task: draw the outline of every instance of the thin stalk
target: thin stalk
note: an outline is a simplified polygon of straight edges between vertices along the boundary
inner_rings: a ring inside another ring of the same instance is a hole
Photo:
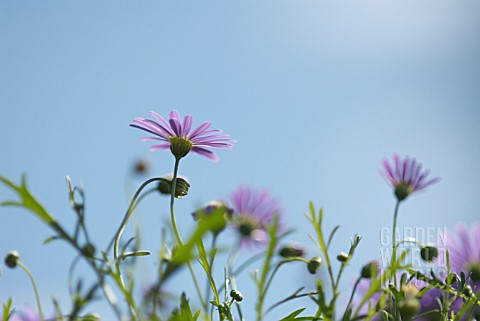
[[[173,176],[172,183],[170,205],[170,213],[172,225],[177,243],[181,246],[183,246],[183,242],[177,226],[174,209],[174,205],[176,189],[178,171],[179,163],[181,158],[176,158],[175,161]],[[192,265],[190,261],[188,261],[187,264],[191,273],[197,293],[200,300],[205,313],[208,309],[207,303],[203,297],[201,289],[197,279]]]
[[[146,181],[138,188],[131,201],[125,215],[123,220],[116,234],[114,239],[110,242],[107,248],[107,253],[113,242],[114,246],[114,256],[115,260],[118,260],[118,253],[119,241],[131,215],[132,215],[134,211],[133,210],[137,199],[142,190],[149,184],[155,181],[159,181],[163,178],[152,178]]]
[[[269,230],[270,238],[269,246],[268,248],[262,270],[260,280],[258,280],[258,291],[259,295],[258,300],[256,307],[257,313],[257,321],[261,321],[263,317],[263,305],[265,297],[265,293],[264,289],[267,276],[268,272],[270,268],[270,263],[274,253],[275,247],[277,242],[276,233],[278,225],[278,217],[275,219],[273,227]]]
[[[397,239],[396,235],[397,221],[399,209],[400,201],[397,201],[394,212],[393,226],[392,237],[393,252],[391,257],[390,268],[392,271],[394,282],[396,285],[397,283],[397,279],[396,274],[393,270],[393,266],[396,265],[396,256],[397,246],[396,239]]]
[[[149,184],[155,181],[161,180],[161,178],[151,178],[143,183],[137,190],[132,199],[127,210],[123,220],[114,238],[113,244],[114,248],[114,253],[115,267],[116,273],[118,277],[117,284],[120,288],[125,297],[126,300],[129,304],[130,312],[132,319],[136,320],[136,306],[131,295],[126,288],[123,279],[120,268],[119,249],[119,242],[122,234],[127,224],[129,219],[134,212],[133,210],[136,204],[136,201],[140,194],[143,189]],[[112,242],[111,241],[107,248],[107,251],[110,247]]]
[[[211,276],[213,269],[213,265],[215,256],[214,253],[216,247],[216,243],[218,234],[214,233],[213,235],[210,253],[209,264],[209,270],[208,272]],[[206,302],[209,302],[210,300],[210,282],[207,280],[206,284],[205,297]]]
[[[354,297],[354,295],[359,284],[362,278],[361,276],[359,277],[358,277],[355,283],[349,300],[343,317],[342,320],[345,318],[345,315],[350,307]]]
[[[45,321],[41,306],[40,299],[37,287],[33,276],[29,269],[20,261],[18,261],[17,264],[20,267],[26,272],[29,277],[32,284],[36,300],[39,312],[39,317],[41,321]]]

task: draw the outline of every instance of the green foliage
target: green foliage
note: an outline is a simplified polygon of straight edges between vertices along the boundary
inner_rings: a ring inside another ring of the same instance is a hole
[[[11,317],[14,311],[15,310],[11,310],[12,306],[12,298],[10,297],[5,304],[4,302],[3,304],[2,321],[8,321]]]
[[[186,297],[185,293],[182,293],[180,301],[180,308],[178,309],[173,311],[171,316],[168,321],[196,321],[198,318],[200,314],[200,310],[196,311],[195,314],[193,314],[188,301]]]
[[[16,193],[20,199],[19,201],[5,201],[0,203],[0,206],[15,206],[22,207],[30,211],[36,215],[40,219],[47,224],[51,224],[55,222],[53,218],[45,209],[35,198],[28,189],[26,185],[26,176],[22,175],[21,184],[17,185],[12,182],[6,178],[0,175],[0,180],[5,186],[9,188]]]

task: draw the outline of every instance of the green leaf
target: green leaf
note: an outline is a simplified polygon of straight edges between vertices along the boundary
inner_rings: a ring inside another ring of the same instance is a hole
[[[307,308],[301,308],[297,310],[290,314],[284,318],[279,321],[292,321],[297,320],[299,319],[295,318]]]
[[[14,311],[13,310],[11,311],[12,302],[12,298],[10,296],[6,303],[3,304],[3,315],[2,320],[4,321],[8,321],[12,315]]]
[[[51,224],[55,222],[55,221],[39,202],[35,198],[28,189],[26,185],[26,177],[22,175],[22,180],[21,185],[16,185],[5,177],[0,176],[0,181],[6,186],[18,194],[20,201],[18,202],[12,201],[8,201],[0,203],[1,206],[20,206],[25,208],[29,210],[35,214],[39,218],[47,224]]]
[[[43,244],[45,245],[53,241],[60,239],[60,237],[56,236],[51,236],[44,240]]]
[[[340,225],[337,225],[332,231],[330,234],[329,238],[327,242],[327,249],[328,249],[330,245],[334,235],[335,235],[336,231],[340,228]]]
[[[151,252],[146,250],[138,250],[140,251],[131,252],[127,252],[122,254],[121,258],[124,260],[128,257],[146,256],[151,255]]]
[[[191,308],[190,308],[188,300],[186,298],[185,293],[182,293],[180,301],[180,310],[177,310],[173,311],[171,316],[168,321],[195,321],[197,320],[199,315],[200,315],[200,311],[198,311],[194,314],[192,314]]]

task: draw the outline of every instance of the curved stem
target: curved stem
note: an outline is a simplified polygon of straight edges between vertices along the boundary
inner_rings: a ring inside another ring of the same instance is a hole
[[[41,306],[40,299],[37,287],[32,274],[30,271],[22,262],[18,261],[17,264],[19,266],[26,272],[29,277],[32,284],[39,312],[39,317],[41,321],[45,321]]]
[[[109,244],[107,248],[106,252],[108,252],[113,242],[114,248],[114,257],[116,261],[118,258],[118,251],[119,241],[129,219],[133,212],[133,210],[136,206],[135,202],[136,202],[137,199],[142,190],[149,184],[155,181],[159,181],[163,178],[156,177],[158,178],[152,178],[144,182],[139,188],[134,195],[125,214],[124,218],[114,238]]]
[[[304,263],[308,264],[308,261],[305,259],[298,257],[293,257],[295,258],[291,258],[280,261],[276,266],[270,276],[268,280],[264,289],[263,295],[266,296],[266,294],[273,280],[273,279],[280,267],[286,263],[296,261],[304,262]]]
[[[349,309],[353,300],[354,296],[354,295],[359,284],[362,278],[361,276],[359,277],[358,277],[355,283],[349,300],[342,320],[345,320],[345,315]]]
[[[123,220],[115,236],[113,244],[114,248],[114,252],[115,268],[118,279],[117,283],[125,297],[130,309],[130,313],[133,320],[136,320],[136,307],[130,292],[126,289],[121,272],[120,268],[119,251],[119,242],[122,234],[126,226],[131,215],[133,214],[137,199],[142,190],[149,184],[155,181],[161,180],[161,178],[151,178],[143,183],[138,189],[134,195],[130,203]],[[107,252],[110,247],[111,242],[107,248]]]

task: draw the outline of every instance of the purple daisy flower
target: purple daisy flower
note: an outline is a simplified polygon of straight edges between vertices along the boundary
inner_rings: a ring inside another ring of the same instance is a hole
[[[386,158],[383,162],[383,171],[381,171],[381,175],[395,188],[395,194],[398,200],[401,201],[408,197],[409,194],[423,189],[439,181],[439,178],[427,179],[429,172],[428,170],[422,171],[422,165],[413,158],[405,157],[402,161],[396,153],[393,156],[393,165]]]
[[[442,291],[438,289],[432,288],[425,293],[419,301],[419,309],[414,315],[418,315],[430,312],[422,317],[414,318],[418,321],[440,321],[440,314],[432,311],[439,309],[439,305],[436,299],[441,297]],[[371,285],[371,279],[364,278],[360,282],[357,288],[352,305],[354,312],[368,291]],[[361,308],[359,311],[360,316],[364,315],[366,316],[368,312],[368,306],[374,307],[380,300],[381,296],[381,292],[376,292],[371,297]],[[426,283],[419,280],[412,280],[406,287],[406,291],[414,294],[420,289],[428,285]],[[376,313],[372,319],[374,321],[382,321],[383,317],[380,313]],[[386,303],[384,309],[388,310],[390,304]],[[388,284],[383,286],[388,287]]]
[[[219,130],[213,130],[209,129],[211,123],[207,121],[202,123],[192,130],[193,117],[189,115],[185,116],[182,120],[179,114],[175,109],[169,112],[169,118],[168,122],[161,116],[155,112],[149,112],[158,122],[151,120],[138,117],[134,119],[130,126],[143,130],[156,136],[157,137],[144,137],[141,141],[156,141],[160,143],[151,146],[150,150],[155,151],[169,148],[174,156],[179,159],[185,156],[191,151],[204,156],[215,162],[219,160],[217,155],[208,149],[225,150],[232,150],[232,143],[237,142]]]
[[[453,272],[459,274],[463,271],[466,275],[470,275],[469,284],[476,294],[480,289],[480,224],[477,223],[472,226],[470,233],[465,225],[458,225],[456,231],[456,235],[447,234],[447,247],[450,252],[450,262]],[[454,308],[460,309],[462,302],[459,298],[454,304]],[[480,309],[477,308],[474,314],[476,319],[480,320]]]
[[[242,242],[253,241],[259,243],[263,243],[267,242],[267,227],[272,224],[275,216],[281,216],[282,212],[278,201],[271,196],[267,190],[257,191],[241,185],[232,195],[232,202],[234,211],[233,218],[233,225],[240,235]]]
[[[460,225],[457,227],[456,236],[450,235],[449,234],[447,246],[450,252],[450,261],[452,270],[456,273],[464,272],[467,276],[470,272],[470,278],[472,282],[472,285],[476,286],[477,290],[480,289],[480,224],[474,224],[470,234],[465,225]]]

